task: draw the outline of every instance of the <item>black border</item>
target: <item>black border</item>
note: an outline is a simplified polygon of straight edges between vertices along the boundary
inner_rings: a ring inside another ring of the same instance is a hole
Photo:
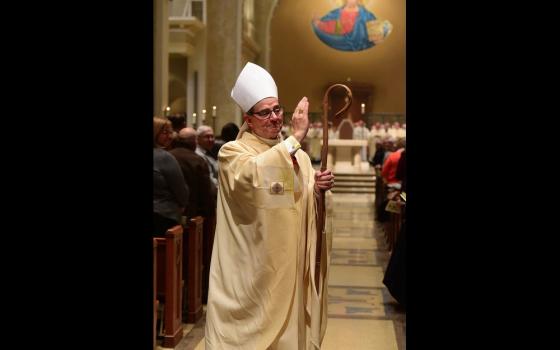
[[[3,225],[11,228],[5,230],[6,263],[8,292],[6,317],[10,336],[20,346],[49,343],[62,348],[93,348],[152,349],[152,186],[153,46],[153,1],[79,3],[41,3],[7,11],[13,14],[7,53],[9,69],[4,78],[8,86],[6,109],[7,129],[16,131],[5,137],[8,154],[3,160],[10,174],[5,180],[9,188],[4,198],[9,208]]]

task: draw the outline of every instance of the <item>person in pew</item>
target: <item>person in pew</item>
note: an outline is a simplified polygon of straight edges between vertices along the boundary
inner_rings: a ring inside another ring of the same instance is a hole
[[[400,182],[396,177],[396,172],[399,159],[404,148],[405,141],[402,139],[397,142],[398,149],[393,152],[386,152],[385,160],[381,168],[381,179],[384,187],[383,192],[387,191],[386,196],[380,198],[379,204],[376,208],[376,217],[379,222],[388,222],[390,217],[389,212],[386,211],[387,202],[397,193],[391,192],[395,190],[400,190],[401,186]],[[392,144],[388,143],[384,143],[384,147],[392,147]],[[390,139],[392,143],[392,139]]]
[[[183,128],[187,127],[186,114],[184,113],[177,113],[179,114],[174,114],[167,117],[170,121],[171,122],[173,131],[177,133],[178,134]]]
[[[385,162],[390,155],[395,151],[396,138],[390,136],[386,136],[383,140],[383,147],[385,151],[382,158],[381,167],[382,167]]]
[[[398,162],[396,171],[395,176],[397,180],[401,182],[401,192],[406,192],[406,146],[405,146],[402,152]]]
[[[236,140],[223,145],[219,153],[219,179],[217,223],[210,270],[210,282],[206,316],[205,349],[260,349],[290,350],[319,348],[326,329],[326,277],[328,262],[324,256],[321,270],[323,285],[322,293],[317,295],[314,283],[316,228],[316,203],[320,190],[330,190],[335,182],[330,170],[314,172],[309,156],[299,150],[309,128],[308,101],[304,96],[299,102],[291,119],[292,135],[283,141],[281,135],[284,108],[279,104],[276,84],[268,72],[259,66],[249,62],[242,70],[231,92],[231,96],[244,112],[244,121]]]
[[[401,210],[402,219],[402,223],[400,232],[396,240],[395,246],[391,254],[383,279],[383,283],[388,289],[391,295],[406,309],[406,270],[405,266],[406,256],[406,210]],[[402,151],[397,167],[396,177],[401,183],[401,192],[406,194],[406,149]]]
[[[174,149],[169,152],[177,159],[182,170],[185,181],[190,189],[189,200],[184,215],[189,220],[197,216],[203,217],[203,245],[202,249],[203,259],[202,258],[203,270],[202,280],[203,286],[202,293],[203,297],[202,301],[205,302],[204,296],[207,289],[210,257],[211,239],[213,236],[213,224],[215,220],[217,190],[210,178],[208,166],[204,159],[195,153],[196,147],[196,132],[192,127],[187,127],[180,130],[177,137],[174,141]],[[184,317],[188,320],[188,288],[185,288],[183,298]],[[184,279],[187,280],[188,276],[188,258],[183,258],[183,267]],[[187,247],[184,252],[187,257]]]
[[[397,167],[401,155],[405,148],[405,139],[398,139],[396,143],[397,150],[389,155],[385,161],[383,165],[381,173],[383,181],[389,186],[393,184],[399,184],[398,188],[400,189],[400,181],[396,178]]]
[[[189,189],[185,182],[181,169],[176,159],[167,151],[163,148],[170,146],[172,140],[171,135],[173,131],[171,127],[171,123],[168,119],[160,117],[153,117],[153,131],[154,135],[153,146],[153,233],[154,237],[163,237],[168,229],[181,223],[181,216],[188,201],[189,193]]]
[[[209,268],[214,237],[216,221],[215,208],[218,184],[218,164],[217,159],[213,157],[212,152],[215,141],[213,129],[209,126],[205,125],[200,125],[197,130],[197,143],[196,154],[202,157],[206,162],[208,167],[213,188],[214,189],[210,195],[212,196],[211,200],[214,204],[211,213],[204,219],[203,230],[203,279],[203,284],[202,297],[203,303],[206,303],[207,299]]]
[[[230,141],[234,141],[236,138],[239,131],[239,127],[233,122],[229,122],[222,127],[220,137],[216,139],[212,148],[212,152],[211,153],[213,158],[217,159],[219,150],[224,144]]]
[[[196,147],[196,131],[190,127],[186,127],[179,131],[177,137],[174,141],[174,147],[170,152],[177,160],[181,168],[185,182],[190,190],[188,204],[184,214],[189,219],[198,216],[207,217],[215,212],[215,206],[216,188],[210,179],[209,169],[205,160],[195,153]]]
[[[218,164],[216,159],[212,155],[212,149],[214,145],[215,141],[213,129],[209,126],[205,125],[202,125],[197,128],[197,144],[196,153],[200,156],[207,162],[209,171],[210,172],[211,180],[217,188],[218,174]]]
[[[381,169],[382,165],[383,165],[383,161],[386,151],[385,146],[382,140],[378,138],[375,142],[376,144],[375,148],[375,152],[371,161],[371,164],[377,169]]]

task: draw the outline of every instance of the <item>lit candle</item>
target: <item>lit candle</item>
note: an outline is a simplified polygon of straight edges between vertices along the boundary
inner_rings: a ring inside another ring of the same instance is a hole
[[[216,106],[213,106],[212,109],[212,116],[215,117],[216,117]]]
[[[361,114],[365,114],[365,103],[361,103]]]
[[[170,108],[168,105],[165,109],[165,114],[164,112],[165,116],[167,116],[170,110]]]
[[[195,113],[193,113],[193,124],[196,124],[196,118],[197,114]]]
[[[204,123],[205,121],[206,109],[202,109],[202,122]]]

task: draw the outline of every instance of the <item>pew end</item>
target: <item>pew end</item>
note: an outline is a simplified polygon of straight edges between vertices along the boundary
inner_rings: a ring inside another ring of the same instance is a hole
[[[163,346],[173,348],[179,343],[183,336],[181,319],[182,313],[182,292],[181,287],[182,283],[183,249],[183,229],[181,225],[177,225],[167,230],[164,238],[154,237],[154,245],[156,248],[156,258],[154,261],[154,266],[156,273],[156,280],[155,284],[156,292],[155,296],[158,302],[163,304],[163,313],[161,322],[163,323]]]

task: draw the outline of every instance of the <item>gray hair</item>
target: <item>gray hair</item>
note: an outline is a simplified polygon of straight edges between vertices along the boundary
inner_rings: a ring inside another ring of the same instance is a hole
[[[196,133],[197,136],[200,136],[210,131],[213,132],[213,130],[210,126],[204,125],[202,125],[197,128]]]

